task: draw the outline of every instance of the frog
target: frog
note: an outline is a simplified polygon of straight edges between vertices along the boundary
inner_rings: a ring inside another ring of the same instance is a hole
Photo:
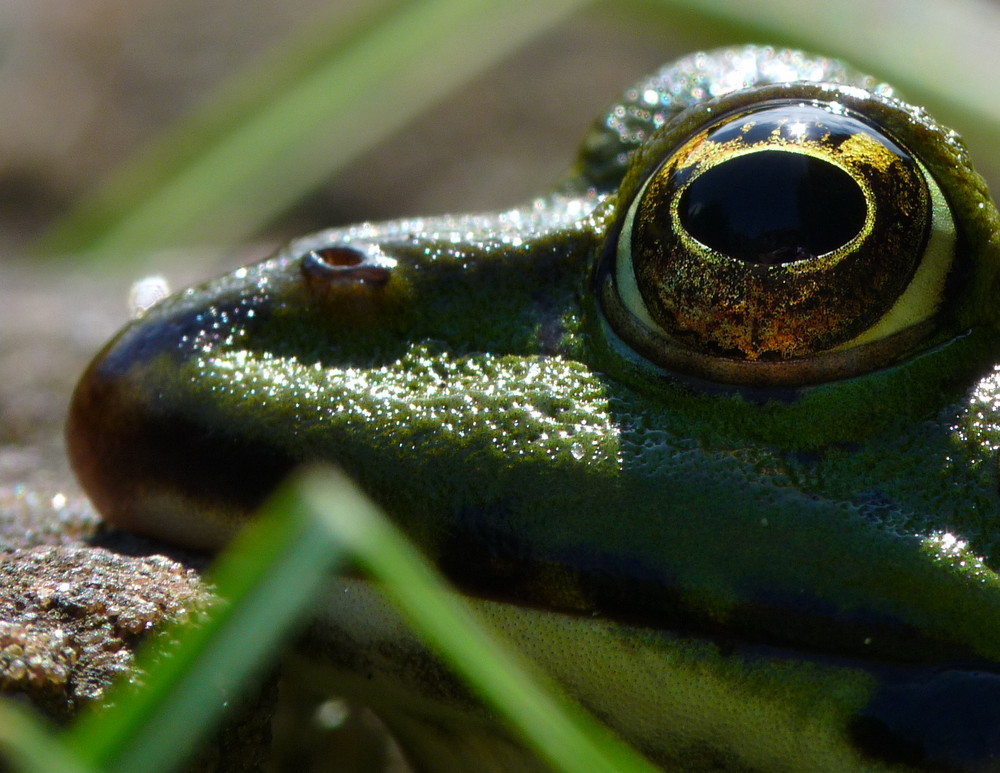
[[[1000,771],[1000,509],[997,456],[1000,445],[1000,248],[997,210],[960,137],[887,85],[832,58],[749,44],[681,57],[627,88],[586,133],[575,166],[549,193],[501,212],[412,218],[332,228],[298,238],[267,259],[162,299],[131,322],[96,356],[76,387],[66,428],[75,473],[108,524],[194,549],[216,550],[227,544],[293,469],[316,462],[339,466],[377,502],[477,614],[608,727],[665,771]],[[288,668],[370,706],[383,718],[417,771],[546,770],[406,626],[368,580],[338,577]]]

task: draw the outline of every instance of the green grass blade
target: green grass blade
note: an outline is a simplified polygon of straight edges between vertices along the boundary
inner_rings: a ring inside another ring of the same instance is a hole
[[[241,122],[222,135],[206,130],[204,148],[178,150],[179,168],[157,188],[142,195],[125,183],[140,175],[132,168],[122,172],[116,187],[137,197],[123,216],[102,231],[93,217],[105,217],[108,204],[99,198],[57,226],[39,245],[41,250],[90,252],[103,261],[113,261],[172,244],[226,243],[244,239],[317,186],[336,169],[381,141],[449,92],[588,0],[424,0],[402,4],[349,40],[276,94],[260,93],[257,109],[249,110],[246,97],[236,101]],[[136,161],[137,168],[164,169],[162,155]],[[192,121],[199,126],[230,125],[229,118],[199,118]],[[120,191],[108,200],[122,201]]]
[[[8,700],[0,700],[0,748],[3,752],[0,756],[0,769],[5,761],[15,770],[21,773],[91,773],[92,769],[76,760],[59,738],[42,720],[31,714],[29,710]]]
[[[652,773],[657,770],[574,704],[568,701],[553,683],[487,631],[455,593],[449,591],[441,579],[394,528],[381,512],[342,478],[317,471],[305,477],[299,485],[300,507],[317,514],[328,513],[335,522],[338,535],[353,558],[381,583],[386,595],[395,603],[414,628],[431,646],[443,653],[483,700],[501,712],[530,745],[557,770],[567,773],[625,773]]]
[[[140,658],[139,665],[145,672],[139,691],[127,685],[109,696],[106,708],[84,715],[66,734],[66,741],[86,766],[117,773],[155,773],[172,769],[192,750],[199,738],[212,728],[227,701],[261,668],[272,661],[279,646],[317,596],[339,554],[335,532],[328,518],[277,504],[238,539],[220,559],[210,575],[224,601],[211,608],[205,623],[167,632]],[[180,639],[174,647],[169,640],[173,637]]]

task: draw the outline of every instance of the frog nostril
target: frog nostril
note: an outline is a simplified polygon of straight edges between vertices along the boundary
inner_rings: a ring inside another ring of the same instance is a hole
[[[302,256],[301,271],[307,280],[327,282],[351,282],[378,286],[382,286],[388,282],[395,261],[386,258],[377,245],[340,245],[310,250]]]
[[[366,257],[364,253],[357,248],[344,246],[338,247],[325,248],[318,250],[314,250],[310,252],[310,256],[316,256],[329,266],[346,267],[353,267],[363,263]]]

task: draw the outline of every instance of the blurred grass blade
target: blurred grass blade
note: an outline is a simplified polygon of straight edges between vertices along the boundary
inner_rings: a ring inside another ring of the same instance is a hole
[[[192,751],[201,736],[211,730],[226,704],[254,674],[274,660],[276,650],[317,597],[339,555],[333,521],[351,517],[342,510],[353,507],[360,496],[349,489],[347,497],[331,506],[329,514],[308,513],[277,501],[219,559],[210,576],[223,600],[211,609],[204,624],[180,627],[159,637],[138,661],[144,674],[140,690],[126,685],[107,697],[107,707],[84,715],[65,735],[67,742],[86,766],[117,773],[156,773],[174,768]],[[168,642],[175,636],[180,639],[175,645]]]
[[[892,2],[804,3],[799,0],[760,0],[750,3],[727,0],[641,0],[650,9],[683,11],[689,25],[692,12],[725,24],[738,25],[749,42],[788,44],[810,49],[816,53],[844,58],[859,68],[890,80],[911,100],[930,101],[945,108],[952,122],[960,115],[969,126],[987,129],[1000,140],[1000,80],[996,77],[995,66],[1000,45],[1000,6],[989,0],[950,0],[946,3],[923,0],[896,0]]]
[[[6,763],[21,773],[91,773],[91,768],[86,767],[75,759],[56,734],[41,720],[24,707],[8,700],[0,700],[0,749],[4,750],[0,757],[0,769],[7,770]]]
[[[390,2],[357,3],[347,12],[340,3],[322,12],[296,32],[203,96],[199,106],[167,128],[120,165],[65,216],[34,246],[42,253],[75,253],[86,250],[133,207],[164,185],[183,168],[196,163],[199,156],[250,119],[266,100],[284,92],[306,77],[339,49],[364,36],[369,28],[375,27],[389,10]]]
[[[316,187],[335,170],[377,144],[454,89],[588,0],[426,0],[398,4],[371,23],[367,18],[335,49],[322,57],[301,54],[295,40],[282,48],[292,61],[270,60],[270,68],[289,77],[264,78],[256,96],[241,86],[237,97],[224,98],[188,123],[191,132],[182,131],[121,171],[99,194],[62,220],[36,247],[42,252],[94,253],[95,262],[114,261],[175,244],[226,243],[244,239]],[[303,48],[316,48],[317,32],[314,24],[303,31]],[[144,189],[136,183],[146,172],[155,189]],[[108,221],[110,211],[126,206],[118,219]],[[197,138],[205,145],[194,149],[188,144]],[[165,172],[174,161],[179,165],[168,177]]]
[[[483,700],[501,713],[536,751],[556,769],[568,773],[651,773],[658,770],[562,695],[560,690],[510,649],[491,636],[463,602],[442,581],[373,504],[351,492],[355,507],[344,507],[345,479],[319,471],[308,474],[300,483],[300,506],[312,513],[328,513],[335,522],[339,538],[357,563],[382,584],[383,589],[416,631],[434,648],[443,654]]]

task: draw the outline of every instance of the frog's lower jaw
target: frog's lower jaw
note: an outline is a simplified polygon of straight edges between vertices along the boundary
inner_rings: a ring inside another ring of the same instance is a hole
[[[588,710],[666,771],[789,771],[843,773],[851,771],[995,770],[991,761],[1000,746],[996,721],[1000,716],[1000,680],[996,676],[942,669],[909,669],[875,666],[854,661],[809,659],[791,652],[695,639],[592,617],[583,617],[464,597],[482,619],[553,677]],[[338,579],[292,663],[292,674],[375,708],[421,773],[470,773],[547,770],[424,646],[388,604],[364,580]]]

